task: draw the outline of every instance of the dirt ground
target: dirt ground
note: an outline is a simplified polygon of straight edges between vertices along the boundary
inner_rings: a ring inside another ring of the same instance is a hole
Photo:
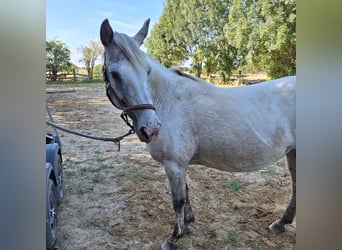
[[[140,142],[134,134],[121,141],[121,152],[114,143],[90,140],[60,131],[62,144],[65,197],[63,202],[58,208],[57,242],[54,249],[160,249],[160,245],[173,230],[174,216],[170,190],[163,166],[151,158],[144,143]],[[271,233],[268,229],[268,225],[281,216],[290,198],[291,181],[284,158],[262,171],[248,173],[234,173],[222,172],[201,166],[190,166],[188,172],[188,180],[193,211],[196,219],[191,228],[191,233],[179,240],[179,249],[295,249],[296,239],[296,222],[286,227],[286,232],[282,234]],[[47,90],[75,89],[76,92],[47,94],[47,101],[56,123],[86,133],[99,136],[116,137],[127,132],[128,128],[120,118],[120,111],[112,106],[105,95],[104,84],[76,84],[48,85]],[[48,126],[47,131],[53,131]]]

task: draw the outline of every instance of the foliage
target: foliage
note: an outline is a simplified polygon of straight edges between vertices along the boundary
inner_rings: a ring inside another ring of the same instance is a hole
[[[103,54],[103,47],[99,41],[91,40],[90,40],[87,46],[83,46],[79,47],[79,51],[80,50],[82,54],[82,58],[80,61],[80,62],[84,62],[87,72],[88,76],[90,80],[93,79],[93,72],[95,63],[99,56]]]
[[[94,66],[93,71],[93,77],[91,80],[87,75],[87,70],[84,68],[79,68],[76,66],[72,64],[72,69],[70,72],[67,70],[66,78],[61,79],[57,77],[57,81],[55,80],[48,81],[47,83],[52,84],[76,83],[96,83],[103,82],[102,66],[104,66],[102,64],[98,64]],[[74,74],[76,74],[76,78],[74,78]]]
[[[178,32],[175,19],[179,18],[178,14],[175,10],[179,8],[179,1],[175,1],[169,0],[164,7],[163,12],[158,22],[154,26],[151,32],[151,34],[146,40],[145,45],[147,49],[147,53],[156,59],[167,67],[174,65],[179,65],[182,60],[186,59],[186,53],[184,45],[180,44],[183,43],[176,37],[176,33]]]
[[[255,65],[266,71],[270,77],[275,78],[295,74],[296,70],[296,0],[233,0],[227,24],[225,28],[229,43],[236,47],[240,56],[240,64],[246,64]]]
[[[172,65],[178,65],[183,61],[190,60],[197,76],[201,75],[203,67],[208,75],[220,70],[230,74],[232,67],[233,60],[235,56],[234,52],[235,48],[231,47],[226,41],[225,35],[222,28],[228,16],[228,11],[229,1],[193,0],[167,0],[162,14],[158,22],[153,28],[151,34],[146,43],[147,53],[155,58],[168,67]]]
[[[103,80],[103,76],[102,71],[103,64],[99,64],[95,66],[94,65],[93,72],[93,79],[100,79],[101,81]]]
[[[46,69],[52,72],[52,80],[56,81],[57,77],[57,72],[63,70],[68,70],[72,65],[70,62],[70,51],[67,47],[62,41],[54,39],[50,39],[52,40],[46,41]]]
[[[150,36],[146,41],[147,53],[168,67],[178,65],[188,60],[192,62],[192,69],[198,77],[204,72],[208,75],[218,73],[222,82],[226,82],[234,69],[242,67],[265,71],[273,78],[294,74],[296,70],[296,0],[219,0],[215,1],[209,0],[166,0],[164,9],[160,18],[153,28]]]

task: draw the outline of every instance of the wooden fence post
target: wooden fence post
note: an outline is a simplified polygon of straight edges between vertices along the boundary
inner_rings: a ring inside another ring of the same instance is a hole
[[[73,70],[73,81],[77,81],[76,73],[74,67]]]
[[[237,85],[242,84],[243,83],[242,74],[242,70],[240,70],[238,71],[237,80]]]

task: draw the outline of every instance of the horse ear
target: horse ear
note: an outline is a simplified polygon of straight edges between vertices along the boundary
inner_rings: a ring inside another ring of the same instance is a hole
[[[100,38],[102,43],[105,47],[108,46],[109,46],[113,39],[113,35],[114,35],[113,31],[109,23],[108,19],[106,19],[102,22],[100,30]]]
[[[133,38],[134,38],[134,39],[139,45],[143,45],[142,44],[147,35],[150,21],[150,18],[148,18],[144,23],[142,27]]]

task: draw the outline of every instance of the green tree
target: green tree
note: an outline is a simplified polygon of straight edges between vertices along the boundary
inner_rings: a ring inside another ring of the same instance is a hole
[[[179,32],[179,39],[184,39],[186,42],[188,54],[192,61],[197,76],[200,76],[204,67],[208,75],[209,74],[218,71],[225,71],[229,74],[231,70],[231,65],[226,62],[231,62],[232,53],[231,48],[227,42],[223,29],[222,29],[228,16],[230,0],[213,1],[209,0],[194,0],[186,1],[182,0],[181,22],[184,24],[178,24],[178,27],[181,27],[181,32]]]
[[[103,80],[103,75],[102,71],[103,67],[103,64],[98,64],[94,66],[93,71],[93,79],[98,79]]]
[[[179,27],[175,26],[177,25],[176,19],[180,18],[177,10],[181,7],[179,5],[180,1],[178,0],[167,0],[167,1],[160,18],[151,31],[150,36],[146,39],[145,46],[147,49],[147,53],[167,67],[175,65],[179,65],[182,61],[186,59],[186,51],[184,45],[178,38],[175,33],[179,32]]]
[[[256,66],[265,71],[272,78],[276,78],[288,75],[296,74],[296,0],[233,0],[228,19],[225,29],[229,43],[237,48],[240,56],[240,65],[247,64]]]
[[[219,0],[215,1],[209,0],[166,0],[163,12],[157,23],[153,28],[146,44],[148,54],[154,57],[166,66],[177,65],[186,60],[190,59],[197,76],[201,76],[203,68],[208,74],[218,73],[222,82],[226,82],[234,68],[245,65],[265,71],[273,78],[294,74],[296,70],[296,5],[295,0]]]
[[[230,74],[233,66],[235,48],[228,44],[223,28],[228,17],[228,13],[230,4],[230,0],[213,1],[211,0],[167,0],[162,14],[158,22],[153,28],[146,45],[148,54],[154,57],[166,66],[177,64],[185,60],[190,59],[197,76],[201,76],[203,67],[208,74],[220,71]]]
[[[81,57],[80,62],[84,62],[87,72],[89,79],[92,80],[93,78],[93,71],[96,60],[100,57],[99,56],[103,54],[103,47],[99,41],[91,40],[90,40],[87,46],[81,46],[79,49],[79,50],[82,54],[82,59]]]
[[[70,59],[70,51],[67,47],[62,41],[56,39],[52,39],[48,41],[46,41],[46,69],[50,71],[52,75],[51,79],[55,81],[57,80],[57,72],[62,70],[66,70],[71,66]]]

